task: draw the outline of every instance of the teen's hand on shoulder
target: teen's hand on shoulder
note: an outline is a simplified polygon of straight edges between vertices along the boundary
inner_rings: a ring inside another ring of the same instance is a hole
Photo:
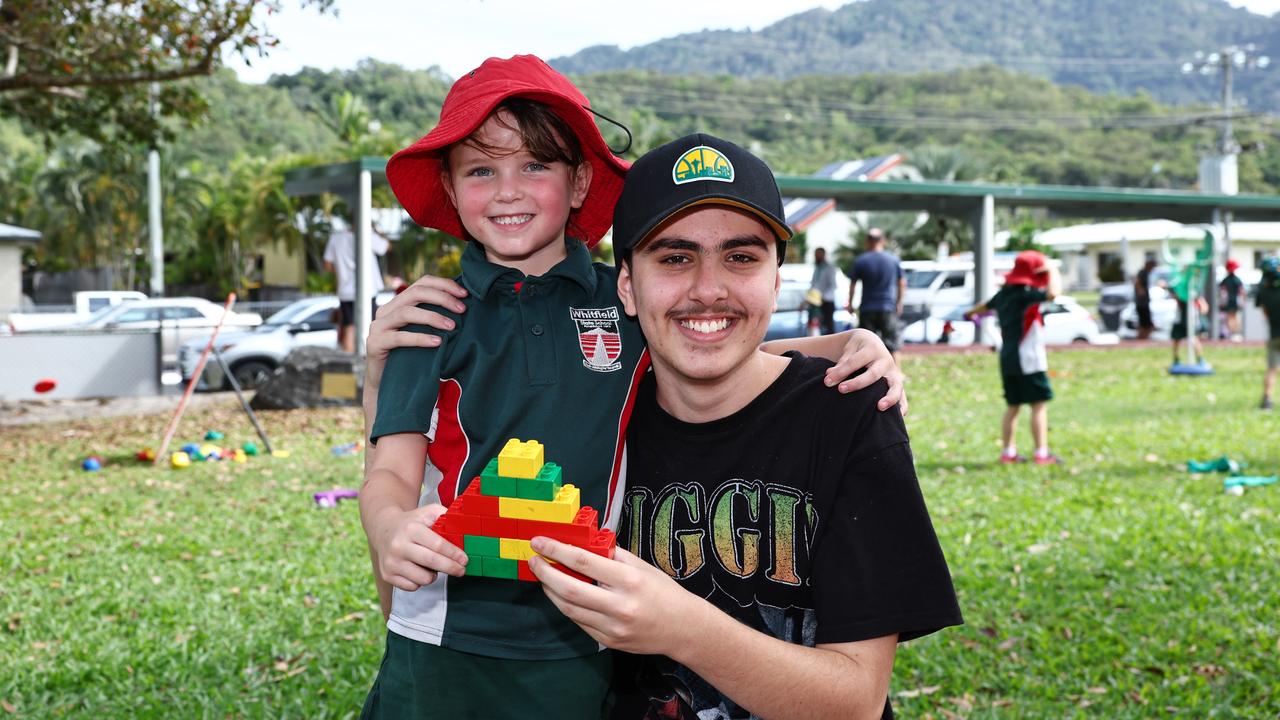
[[[384,360],[392,348],[408,346],[432,347],[440,343],[438,336],[401,330],[408,325],[423,325],[444,331],[454,330],[454,320],[440,313],[416,307],[420,304],[436,305],[459,313],[465,312],[465,306],[460,299],[467,296],[467,291],[454,280],[427,275],[421,278],[403,290],[378,309],[366,344],[368,359],[377,361]]]
[[[441,537],[431,529],[438,518],[445,513],[446,508],[439,504],[431,504],[408,511],[387,512],[387,519],[379,523],[379,529],[369,540],[375,545],[378,561],[378,572],[382,580],[402,590],[412,591],[435,581],[439,572],[456,577],[463,575],[467,557],[464,551]]]
[[[712,608],[709,604],[685,590],[667,575],[623,549],[617,548],[611,560],[573,546],[547,538],[535,538],[532,548],[541,555],[596,580],[600,585],[592,585],[562,572],[540,556],[529,560],[530,568],[542,583],[543,591],[562,613],[599,642],[611,648],[642,654],[670,654],[676,643],[698,624],[698,614]]]
[[[904,416],[908,413],[908,403],[904,387],[905,376],[881,339],[874,333],[862,327],[852,331],[839,361],[826,371],[825,382],[829,387],[837,385],[840,393],[849,393],[867,387],[884,377],[888,384],[888,390],[878,403],[878,409],[883,411],[897,405]],[[862,368],[867,368],[860,376],[852,377],[853,373]]]

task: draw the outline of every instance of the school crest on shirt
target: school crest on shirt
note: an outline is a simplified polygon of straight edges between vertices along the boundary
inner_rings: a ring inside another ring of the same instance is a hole
[[[618,360],[622,349],[621,335],[619,326],[620,314],[617,307],[589,309],[570,308],[570,314],[576,325],[580,349],[582,353],[584,367],[597,372],[612,372],[621,369],[621,364]]]

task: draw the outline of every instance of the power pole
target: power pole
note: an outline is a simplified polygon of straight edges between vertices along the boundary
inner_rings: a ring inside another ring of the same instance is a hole
[[[151,276],[149,286],[149,296],[154,297],[164,297],[164,272],[161,175],[161,163],[157,139],[154,139],[148,154],[148,220]],[[152,84],[150,98],[152,115],[158,114],[158,100],[159,88],[158,84]]]
[[[1233,72],[1251,69],[1264,69],[1270,65],[1270,58],[1258,53],[1255,44],[1228,46],[1217,52],[1204,53],[1198,50],[1193,56],[1193,61],[1184,63],[1181,68],[1183,74],[1197,73],[1207,76],[1217,71],[1221,74],[1222,130],[1217,152],[1201,157],[1199,171],[1200,191],[1231,195],[1238,194],[1238,155],[1241,149],[1234,139],[1232,131],[1233,96]],[[1209,327],[1210,339],[1217,339],[1219,335],[1218,297],[1215,260],[1207,273],[1205,291],[1209,306]],[[1222,226],[1222,261],[1230,260],[1231,246],[1230,227],[1231,213],[1215,209],[1213,223]],[[1188,328],[1189,333],[1195,332],[1195,328]]]

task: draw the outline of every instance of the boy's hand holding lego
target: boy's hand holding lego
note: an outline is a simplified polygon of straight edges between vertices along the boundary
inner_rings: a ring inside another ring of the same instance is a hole
[[[432,530],[434,523],[447,509],[438,503],[417,507],[427,443],[425,436],[403,433],[383,437],[379,445],[380,451],[373,459],[360,494],[361,519],[369,539],[374,566],[379,579],[403,590],[412,591],[435,581],[439,572],[455,576],[463,576],[468,557],[461,549],[445,540]]]
[[[663,654],[675,657],[680,645],[688,641],[688,627],[701,625],[702,613],[717,612],[709,603],[682,588],[664,572],[619,547],[611,560],[546,537],[532,539],[532,548],[543,556],[596,580],[598,585],[589,584],[561,572],[541,557],[536,556],[529,561],[529,567],[541,582],[546,595],[563,613],[597,641],[611,648],[640,654]]]

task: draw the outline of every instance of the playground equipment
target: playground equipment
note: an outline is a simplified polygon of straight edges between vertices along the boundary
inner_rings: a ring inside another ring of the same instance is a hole
[[[1196,358],[1194,350],[1199,327],[1199,319],[1196,306],[1205,282],[1213,267],[1214,247],[1214,237],[1211,232],[1205,231],[1202,238],[1183,236],[1167,236],[1162,244],[1163,261],[1171,270],[1170,289],[1178,300],[1183,322],[1186,329],[1185,347],[1167,371],[1174,375],[1213,375],[1213,367],[1201,358]]]

